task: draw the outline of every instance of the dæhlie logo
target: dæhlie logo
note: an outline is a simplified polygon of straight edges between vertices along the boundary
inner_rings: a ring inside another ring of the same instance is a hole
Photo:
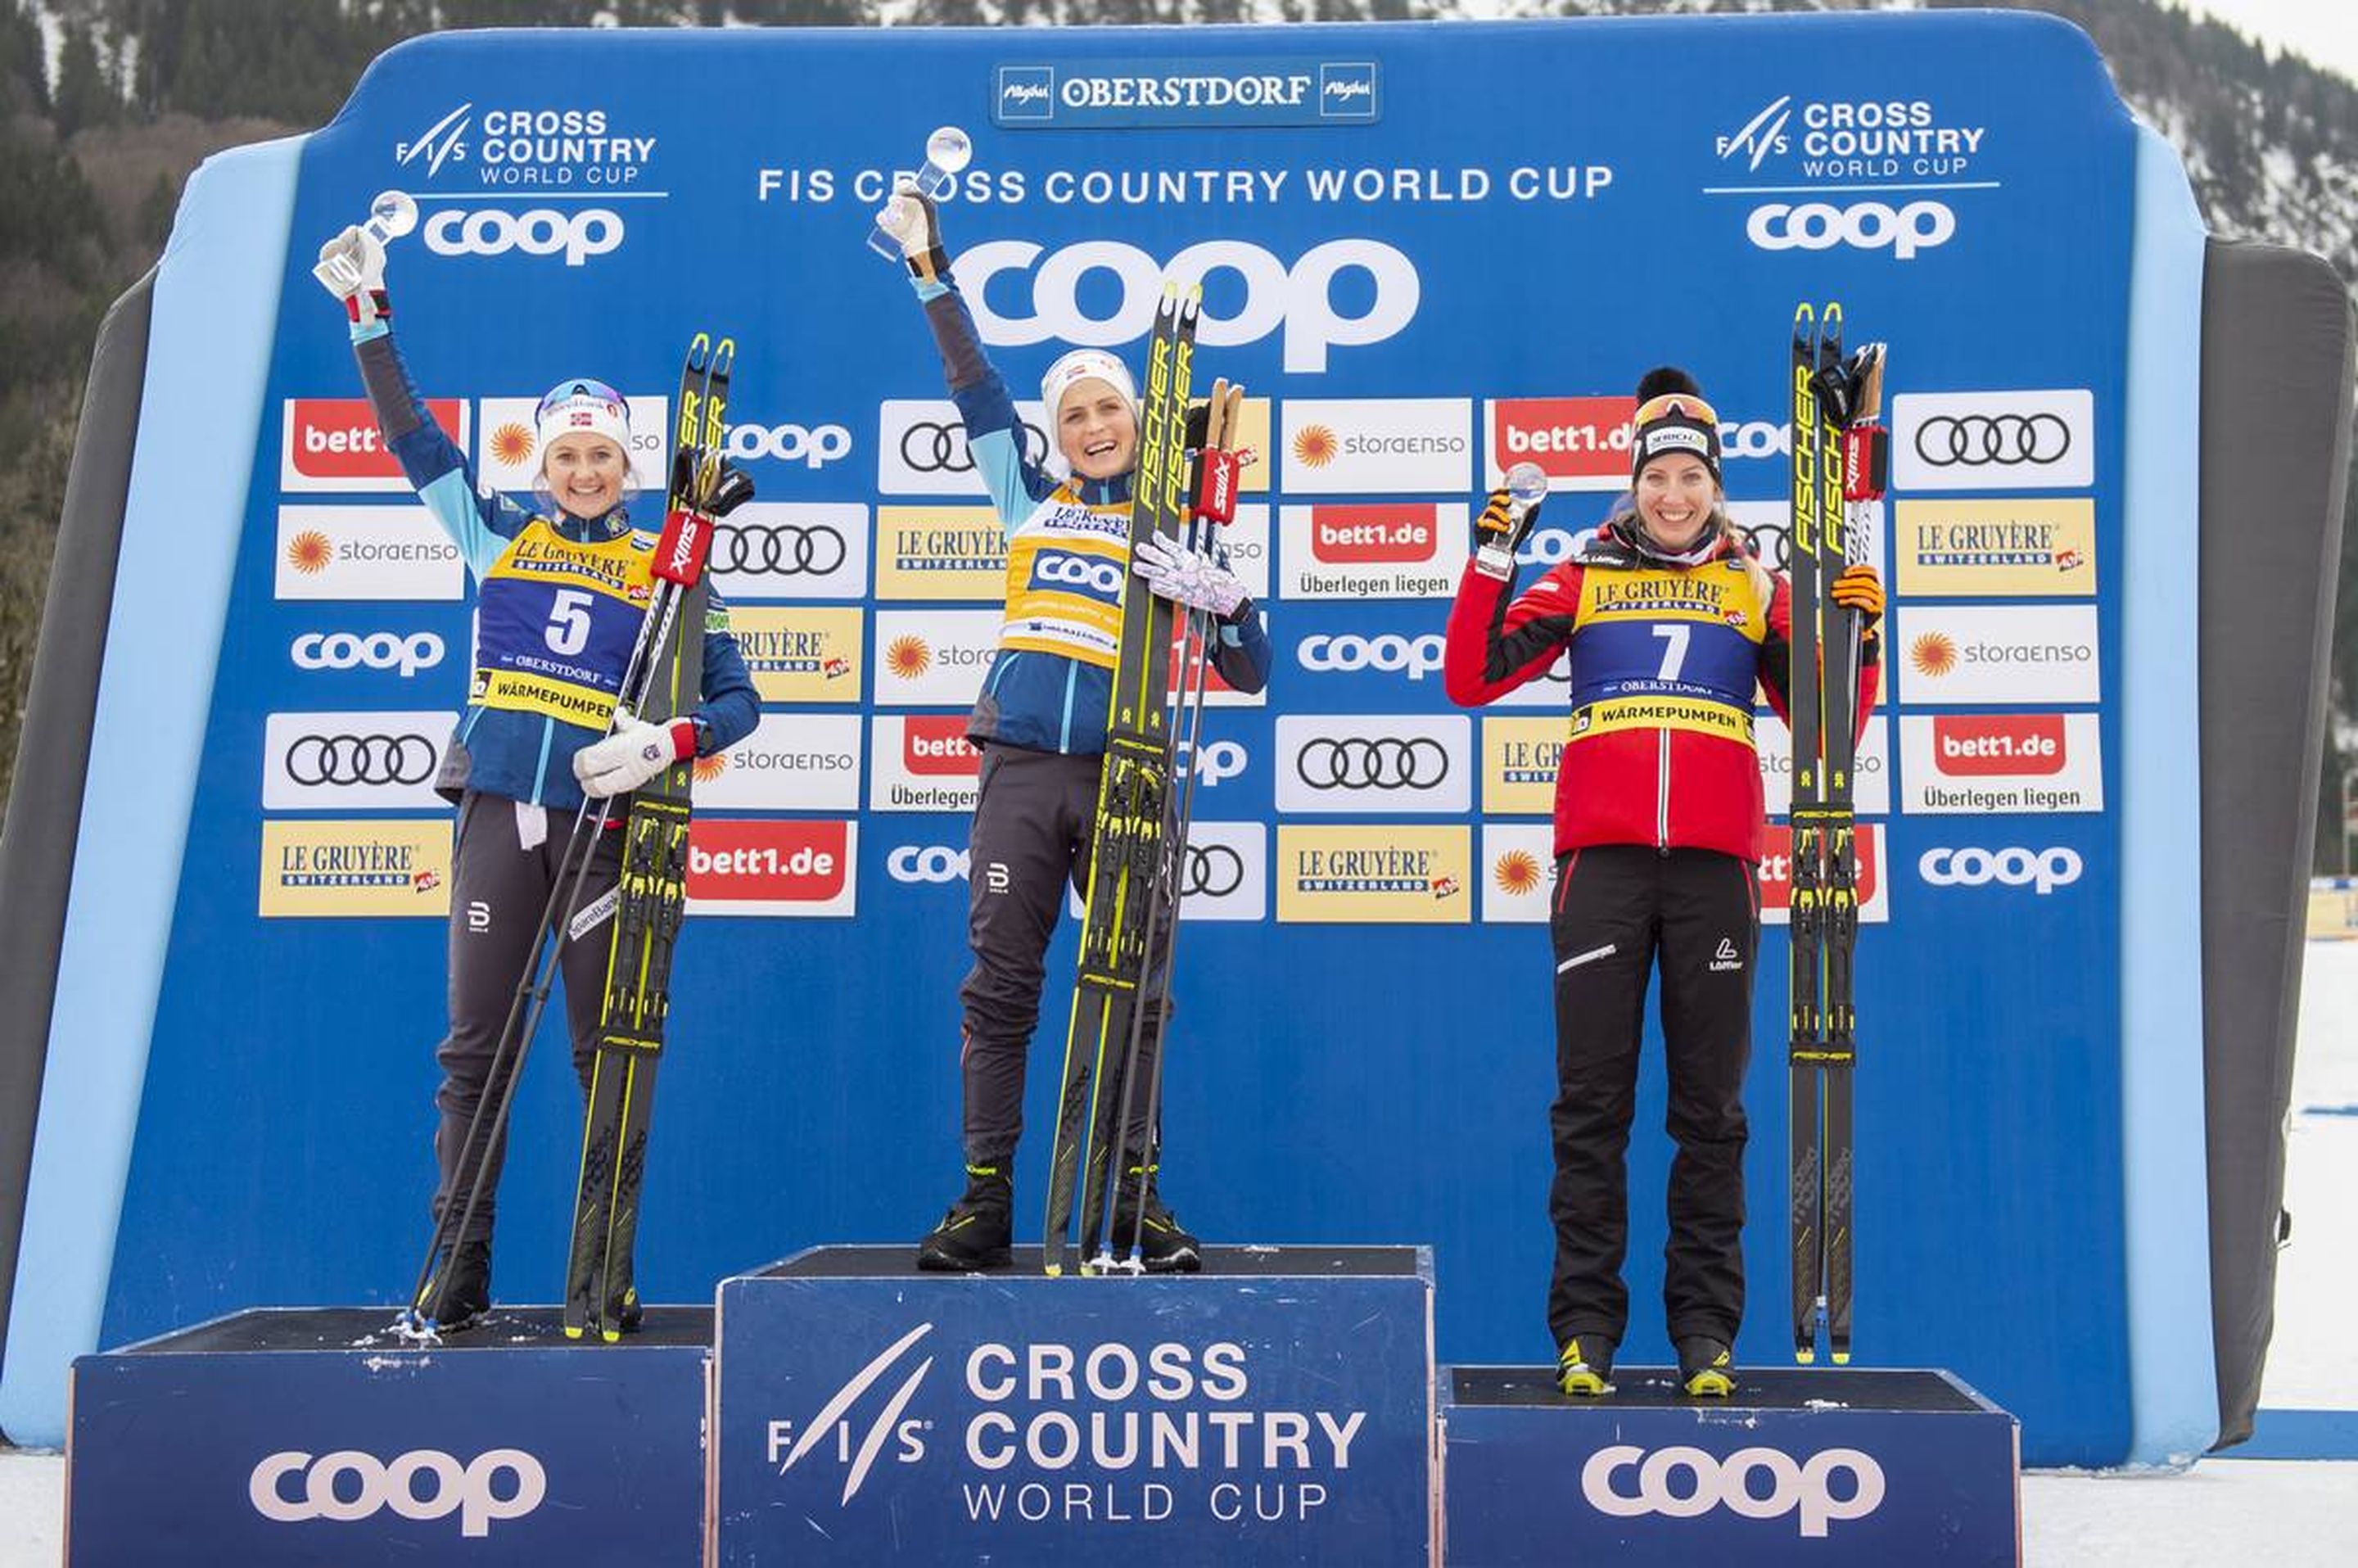
[[[319,1455],[291,1450],[272,1454],[259,1462],[249,1476],[249,1499],[257,1512],[273,1522],[357,1521],[388,1509],[401,1518],[426,1522],[458,1513],[462,1537],[484,1538],[493,1523],[520,1519],[535,1511],[546,1498],[548,1478],[536,1457],[519,1449],[494,1449],[467,1463],[441,1451],[416,1449],[385,1462],[360,1450],[341,1450]],[[288,1496],[287,1479],[301,1476],[300,1495]],[[421,1484],[430,1478],[431,1489],[421,1492]]]
[[[1823,1539],[1832,1523],[1860,1519],[1874,1513],[1885,1498],[1887,1485],[1884,1470],[1871,1455],[1852,1448],[1828,1448],[1801,1461],[1777,1448],[1747,1447],[1720,1459],[1695,1446],[1669,1446],[1650,1453],[1633,1444],[1614,1444],[1597,1450],[1582,1467],[1582,1494],[1596,1511],[1617,1519],[1659,1514],[1671,1519],[1695,1518],[1722,1507],[1747,1519],[1772,1519],[1797,1513],[1801,1536]],[[1634,1468],[1635,1489],[1623,1490],[1618,1477]],[[1836,1496],[1833,1477],[1846,1475],[1845,1496]],[[1768,1477],[1765,1494],[1754,1479],[1757,1475]]]
[[[890,674],[902,680],[914,680],[924,676],[933,664],[931,650],[923,638],[914,635],[903,635],[894,639],[885,649],[883,664]]]
[[[1931,718],[1934,763],[1942,773],[1957,776],[2018,775],[2052,775],[2061,773],[2067,762],[2066,721],[2062,714],[2030,715],[1936,715]]]

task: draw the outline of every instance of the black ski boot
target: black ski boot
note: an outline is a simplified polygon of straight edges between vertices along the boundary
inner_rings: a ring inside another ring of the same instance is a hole
[[[1130,1168],[1118,1186],[1108,1245],[1116,1259],[1126,1259],[1135,1235],[1145,1271],[1153,1273],[1193,1273],[1200,1271],[1202,1265],[1199,1239],[1183,1228],[1160,1200],[1156,1179],[1157,1166]]]
[[[1584,1334],[1566,1340],[1559,1356],[1558,1384],[1565,1394],[1598,1398],[1614,1390],[1611,1378],[1617,1343],[1600,1335]]]
[[[920,1270],[966,1271],[1005,1266],[1011,1261],[1011,1184],[1008,1160],[988,1164],[967,1164],[968,1184],[965,1192],[918,1245],[916,1262]]]
[[[490,1247],[488,1238],[460,1242],[444,1252],[442,1264],[429,1279],[416,1305],[419,1317],[437,1333],[446,1334],[465,1330],[489,1311]]]
[[[1708,1336],[1682,1336],[1676,1344],[1682,1391],[1691,1397],[1727,1398],[1736,1388],[1731,1349],[1725,1341]]]

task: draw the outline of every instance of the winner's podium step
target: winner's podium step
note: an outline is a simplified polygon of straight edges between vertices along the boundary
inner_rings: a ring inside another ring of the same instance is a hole
[[[538,1565],[558,1563],[695,1563],[700,1548],[706,1463],[703,1432],[713,1314],[708,1308],[650,1306],[644,1331],[613,1345],[567,1341],[557,1307],[497,1308],[480,1324],[431,1346],[405,1342],[393,1329],[395,1307],[256,1309],[74,1362],[70,1388],[66,1561],[73,1568],[179,1563],[256,1565],[400,1562]]]
[[[1943,1370],[1741,1368],[1732,1400],[1690,1399],[1670,1368],[1617,1367],[1612,1395],[1575,1399],[1558,1390],[1551,1369],[1466,1366],[1443,1368],[1440,1411],[1446,1561],[1454,1568],[1609,1561],[1618,1563],[2018,1564],[2018,1427],[2012,1417]]]
[[[1199,1275],[1047,1279],[1032,1247],[1007,1268],[971,1275],[918,1273],[904,1245],[821,1248],[720,1285],[717,1322],[716,1559],[719,1563],[1327,1563],[1362,1568],[1429,1563],[1433,1553],[1432,1266],[1428,1250],[1404,1247],[1211,1247]]]

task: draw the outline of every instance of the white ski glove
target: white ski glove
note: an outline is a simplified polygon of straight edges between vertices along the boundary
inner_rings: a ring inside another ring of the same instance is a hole
[[[912,273],[922,280],[949,282],[949,261],[941,241],[936,203],[916,188],[914,181],[904,176],[897,184],[894,193],[876,216],[876,224],[899,242]]]
[[[387,313],[384,283],[385,253],[383,244],[360,226],[349,226],[320,247],[314,274],[331,295],[342,301],[354,322],[364,325]]]
[[[695,755],[696,736],[693,719],[680,719],[658,727],[624,713],[618,715],[614,732],[574,753],[573,773],[590,799],[610,798],[633,792],[666,769]]]
[[[1134,547],[1133,569],[1155,594],[1191,609],[1206,611],[1224,620],[1232,616],[1249,596],[1243,583],[1227,568],[1211,557],[1152,535]]]

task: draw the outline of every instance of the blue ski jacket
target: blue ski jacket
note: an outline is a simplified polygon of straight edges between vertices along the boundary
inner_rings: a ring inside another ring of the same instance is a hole
[[[384,439],[431,515],[456,545],[479,589],[508,566],[521,536],[531,534],[595,547],[630,537],[636,549],[651,553],[656,535],[632,526],[622,507],[598,520],[579,519],[558,509],[553,518],[540,519],[503,495],[480,492],[469,460],[430,416],[383,319],[352,329],[355,357]],[[584,796],[571,767],[574,753],[608,732],[605,717],[563,721],[550,712],[492,706],[471,697],[456,730],[436,788],[451,799],[470,791],[564,810],[579,806]],[[718,752],[749,734],[759,719],[759,701],[718,593],[712,593],[704,631],[700,703],[692,712],[699,756]],[[600,638],[590,652],[615,667],[589,672],[590,687],[618,686],[631,639],[626,636]],[[478,625],[474,689],[479,697],[488,676],[484,626]]]
[[[1011,544],[1009,617],[968,729],[970,740],[1084,756],[1103,753],[1111,688],[1111,648],[1082,644],[1083,630],[1057,616],[1055,600],[1074,601],[1093,558],[1111,561],[1119,577],[1127,575],[1130,487],[1128,474],[1109,481],[1059,480],[1031,460],[1013,397],[982,349],[971,314],[953,281],[912,278],[942,357],[948,389],[962,420],[973,462]],[[1247,694],[1262,690],[1271,666],[1271,643],[1249,599],[1220,624],[1212,646],[1213,663],[1228,685]],[[1030,580],[1062,567],[1062,582],[1053,588]],[[1055,650],[1061,642],[1082,656]]]

